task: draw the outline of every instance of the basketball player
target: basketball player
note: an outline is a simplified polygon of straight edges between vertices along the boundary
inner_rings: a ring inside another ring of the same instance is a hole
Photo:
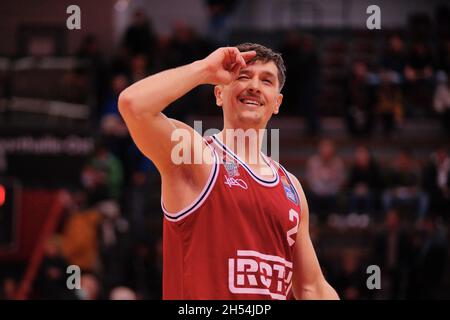
[[[300,183],[278,163],[261,153],[262,131],[273,114],[278,114],[282,100],[281,90],[285,80],[285,68],[280,55],[261,45],[248,43],[234,47],[219,48],[203,60],[155,74],[132,85],[123,91],[119,98],[119,108],[134,141],[141,151],[154,162],[162,177],[162,206],[164,214],[163,237],[163,299],[338,299],[336,292],[326,281],[321,271],[308,231],[308,206]],[[224,121],[223,130],[218,134],[205,138],[184,123],[167,117],[161,112],[171,103],[201,84],[213,84],[217,105],[223,109]],[[174,148],[179,148],[180,137],[187,137],[183,142],[182,158],[193,161],[178,161]],[[240,139],[246,143],[235,143],[248,132],[257,132],[257,139]],[[194,161],[199,153],[202,161]],[[257,157],[251,150],[257,150]]]

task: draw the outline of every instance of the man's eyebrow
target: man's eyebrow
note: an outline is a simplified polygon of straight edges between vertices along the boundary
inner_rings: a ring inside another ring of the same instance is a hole
[[[263,74],[270,77],[276,78],[276,75],[273,73],[269,71],[263,71],[262,74]]]
[[[262,71],[261,73],[265,76],[267,76],[275,78],[278,77],[275,74],[269,71]],[[240,74],[253,74],[253,71],[246,69],[241,69],[240,72]]]

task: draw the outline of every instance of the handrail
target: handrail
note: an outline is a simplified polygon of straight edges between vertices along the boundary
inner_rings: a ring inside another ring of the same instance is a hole
[[[52,205],[48,216],[38,237],[38,240],[34,249],[30,260],[26,269],[25,274],[16,293],[16,300],[26,300],[30,292],[33,283],[36,277],[44,256],[45,248],[45,244],[48,238],[54,233],[64,209],[64,201],[65,195],[64,191],[59,191]]]

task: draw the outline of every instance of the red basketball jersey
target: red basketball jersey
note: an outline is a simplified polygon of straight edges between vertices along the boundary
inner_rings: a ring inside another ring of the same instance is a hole
[[[168,212],[162,203],[164,213],[163,248],[163,299],[292,299],[293,250],[300,217],[300,198],[285,169],[266,156],[262,156],[273,171],[273,178],[265,181],[259,177],[236,155],[214,136],[205,139],[213,154],[214,161],[209,178],[203,190],[196,200],[185,209],[175,213]]]

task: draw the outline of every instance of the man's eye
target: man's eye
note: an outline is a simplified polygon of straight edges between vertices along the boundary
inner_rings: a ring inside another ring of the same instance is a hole
[[[265,83],[270,84],[272,83],[271,80],[266,79],[262,81]]]
[[[238,77],[238,80],[247,79],[249,79],[249,77],[244,75],[242,75]]]

